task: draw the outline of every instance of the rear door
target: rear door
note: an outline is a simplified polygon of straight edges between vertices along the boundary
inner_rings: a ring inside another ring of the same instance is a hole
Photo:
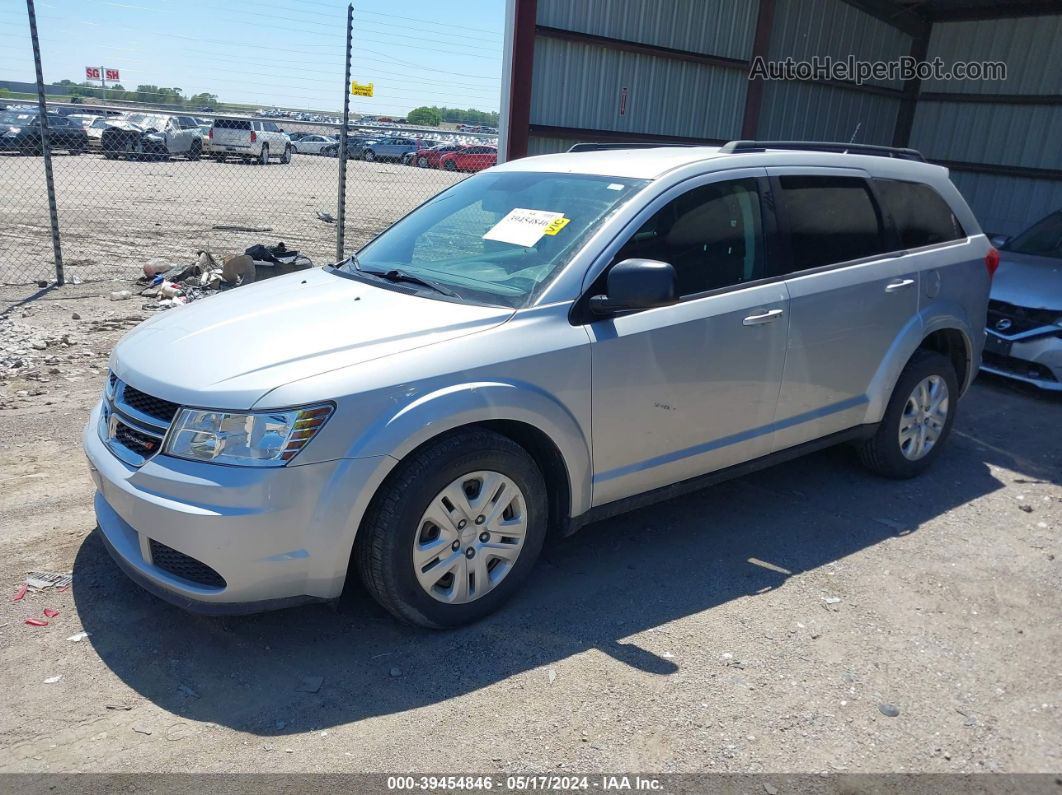
[[[787,257],[781,261],[790,299],[788,344],[777,414],[774,449],[782,449],[859,425],[866,415],[870,384],[889,349],[907,324],[917,322],[919,275],[904,254],[864,172],[856,169],[778,167],[768,168]]]

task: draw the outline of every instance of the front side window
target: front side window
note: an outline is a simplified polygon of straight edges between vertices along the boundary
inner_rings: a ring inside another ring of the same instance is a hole
[[[955,240],[965,237],[962,227],[943,198],[931,187],[925,184],[898,180],[875,179],[874,183],[885,207],[892,217],[903,248],[915,248]]]
[[[1062,259],[1062,211],[1056,211],[1043,219],[1005,244],[1002,248],[1007,251]]]
[[[606,217],[648,183],[644,180],[564,173],[485,172],[461,182],[432,199],[381,234],[358,253],[358,261],[344,263],[339,270],[357,275],[357,269],[382,272],[399,271],[444,285],[459,300],[518,308],[528,305],[554,277]]]
[[[685,296],[756,280],[765,276],[759,196],[755,179],[743,179],[709,184],[691,190],[662,207],[631,237],[615,257],[614,262],[632,258],[652,259],[670,263],[676,271],[679,294]]]
[[[886,251],[882,224],[875,204],[865,181],[861,178],[808,175],[780,176],[780,198],[788,220],[792,258],[792,272],[869,257]]]

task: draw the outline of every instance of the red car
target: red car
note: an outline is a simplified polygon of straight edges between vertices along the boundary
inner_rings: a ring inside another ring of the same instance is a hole
[[[441,159],[442,168],[452,171],[469,171],[473,172],[480,171],[493,166],[497,164],[497,146],[469,146],[445,155]]]
[[[409,156],[409,160],[410,164],[423,168],[439,168],[441,156],[457,151],[465,147],[460,144],[436,144],[428,146],[422,146]]]

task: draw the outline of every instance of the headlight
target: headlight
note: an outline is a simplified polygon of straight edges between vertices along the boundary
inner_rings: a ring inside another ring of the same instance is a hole
[[[163,453],[173,456],[192,460],[242,466],[273,467],[285,465],[314,437],[330,416],[334,407],[328,404],[283,411],[241,413],[183,408],[177,413]]]

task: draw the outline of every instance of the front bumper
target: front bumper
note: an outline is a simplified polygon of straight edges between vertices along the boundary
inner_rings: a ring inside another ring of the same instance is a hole
[[[273,468],[245,468],[195,462],[155,455],[138,468],[122,462],[104,445],[97,430],[100,408],[96,406],[83,433],[83,443],[97,491],[95,499],[97,522],[108,550],[131,579],[162,598],[196,612],[239,613],[270,609],[304,601],[334,599],[342,593],[355,533],[367,503],[393,461],[385,456]],[[221,577],[212,581],[180,576],[188,571],[154,559],[165,548],[168,554],[200,564]]]
[[[989,327],[980,369],[986,372],[1028,383],[1048,391],[1062,391],[1062,332],[1049,332],[1045,334],[1025,336],[1021,335],[1011,338],[998,334]]]

